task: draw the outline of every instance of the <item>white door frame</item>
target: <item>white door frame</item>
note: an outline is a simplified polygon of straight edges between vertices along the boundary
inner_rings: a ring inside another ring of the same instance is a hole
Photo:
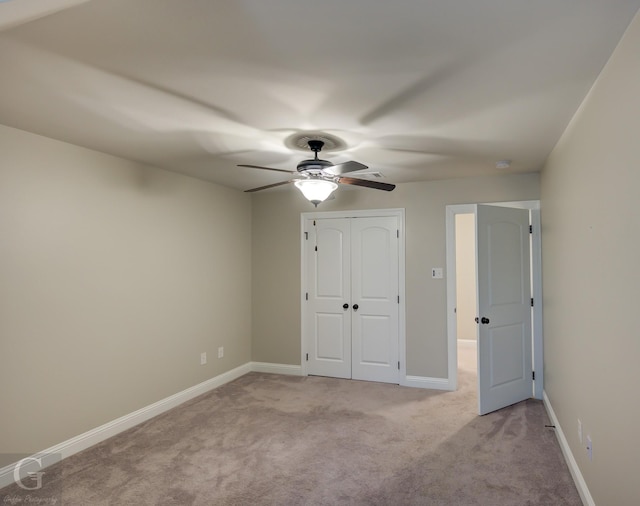
[[[532,315],[533,367],[535,374],[533,397],[537,399],[543,399],[544,381],[543,336],[542,323],[542,282],[541,259],[540,200],[528,201],[505,202],[495,203],[476,203],[498,206],[526,209],[530,210],[531,222],[533,227],[531,256],[532,272],[532,288],[534,304]],[[449,387],[452,391],[457,389],[458,370],[457,365],[457,323],[455,310],[457,298],[456,290],[455,233],[455,215],[460,214],[475,214],[476,209],[475,204],[446,205],[446,259],[447,281],[447,326],[448,348],[448,373]]]
[[[300,294],[301,314],[301,374],[307,377],[306,347],[307,337],[305,332],[306,326],[305,295],[308,291],[307,266],[305,227],[307,220],[329,218],[351,218],[374,217],[397,217],[399,229],[399,294],[400,298],[398,320],[399,318],[399,336],[398,351],[400,363],[399,378],[400,385],[407,385],[406,362],[406,336],[405,269],[405,209],[401,208],[388,209],[363,210],[349,211],[309,212],[301,213],[301,232],[301,290]]]

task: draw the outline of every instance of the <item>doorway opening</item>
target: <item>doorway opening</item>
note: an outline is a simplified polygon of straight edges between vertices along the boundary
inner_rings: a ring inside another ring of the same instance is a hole
[[[542,322],[541,259],[541,245],[539,200],[500,203],[450,205],[446,207],[447,293],[448,385],[451,390],[457,390],[459,381],[465,380],[459,373],[464,369],[469,372],[474,361],[477,365],[473,376],[478,379],[478,389],[481,383],[487,386],[487,377],[500,379],[491,368],[498,362],[491,362],[497,357],[503,357],[500,353],[489,356],[487,346],[491,347],[505,336],[496,335],[496,322],[493,318],[481,318],[484,325],[477,325],[476,317],[489,316],[486,312],[486,268],[481,272],[473,272],[479,261],[478,255],[482,252],[483,260],[482,264],[486,266],[486,239],[485,218],[481,227],[477,221],[480,208],[513,208],[528,211],[529,251],[526,256],[530,261],[531,306],[530,313],[531,335],[528,354],[532,366],[523,377],[534,377],[529,389],[533,389],[533,398],[542,399],[544,384]],[[501,254],[495,265],[501,270],[504,265],[510,273],[503,280],[513,279],[513,272],[509,271],[510,261]],[[482,237],[484,245],[482,251],[474,251],[478,246],[479,228],[483,229]],[[479,301],[478,275],[483,279],[483,299]],[[490,341],[486,341],[487,336],[481,337],[492,327]],[[502,370],[510,375],[513,370]],[[475,331],[469,328],[470,324],[475,327]],[[482,350],[482,357],[476,358]],[[481,215],[486,216],[484,209]]]
[[[477,341],[478,327],[474,320],[477,306],[476,279],[475,217],[474,213],[461,213],[455,215],[455,253],[456,275],[456,304],[455,308],[456,324],[457,364],[457,371],[460,381],[469,381],[477,384]]]

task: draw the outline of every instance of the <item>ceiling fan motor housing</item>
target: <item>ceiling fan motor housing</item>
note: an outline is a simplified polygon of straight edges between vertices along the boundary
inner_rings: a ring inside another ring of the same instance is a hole
[[[324,160],[316,158],[314,159],[309,159],[301,161],[297,166],[297,171],[301,173],[306,172],[316,172],[320,173],[324,169],[334,166],[334,164],[329,161]]]

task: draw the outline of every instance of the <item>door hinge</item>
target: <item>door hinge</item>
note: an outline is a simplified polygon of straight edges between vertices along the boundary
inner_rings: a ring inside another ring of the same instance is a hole
[[[397,298],[397,302],[399,305],[400,301],[400,297],[398,294]]]
[[[531,307],[534,307],[534,298],[531,298],[531,303],[530,301]]]
[[[305,240],[308,240],[308,232],[304,232],[305,236]]]
[[[399,229],[397,229],[397,238],[399,238]]]
[[[307,352],[306,357],[306,361],[310,360],[309,359],[309,355]]]
[[[316,220],[313,221],[313,226],[316,226]]]
[[[307,300],[309,300],[308,293],[307,291],[305,294],[305,300],[309,301]]]
[[[315,251],[317,252],[318,251],[317,244],[315,247]]]
[[[532,380],[535,380],[535,371],[532,371]]]
[[[532,233],[533,231],[533,227],[531,224],[529,227],[529,232]]]
[[[400,370],[400,361],[398,361],[398,370]]]

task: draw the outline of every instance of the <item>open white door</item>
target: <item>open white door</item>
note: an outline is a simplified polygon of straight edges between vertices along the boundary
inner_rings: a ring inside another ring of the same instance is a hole
[[[529,210],[483,205],[478,205],[476,217],[476,239],[478,326],[478,382],[479,412],[482,415],[533,397],[532,362],[530,247]]]

